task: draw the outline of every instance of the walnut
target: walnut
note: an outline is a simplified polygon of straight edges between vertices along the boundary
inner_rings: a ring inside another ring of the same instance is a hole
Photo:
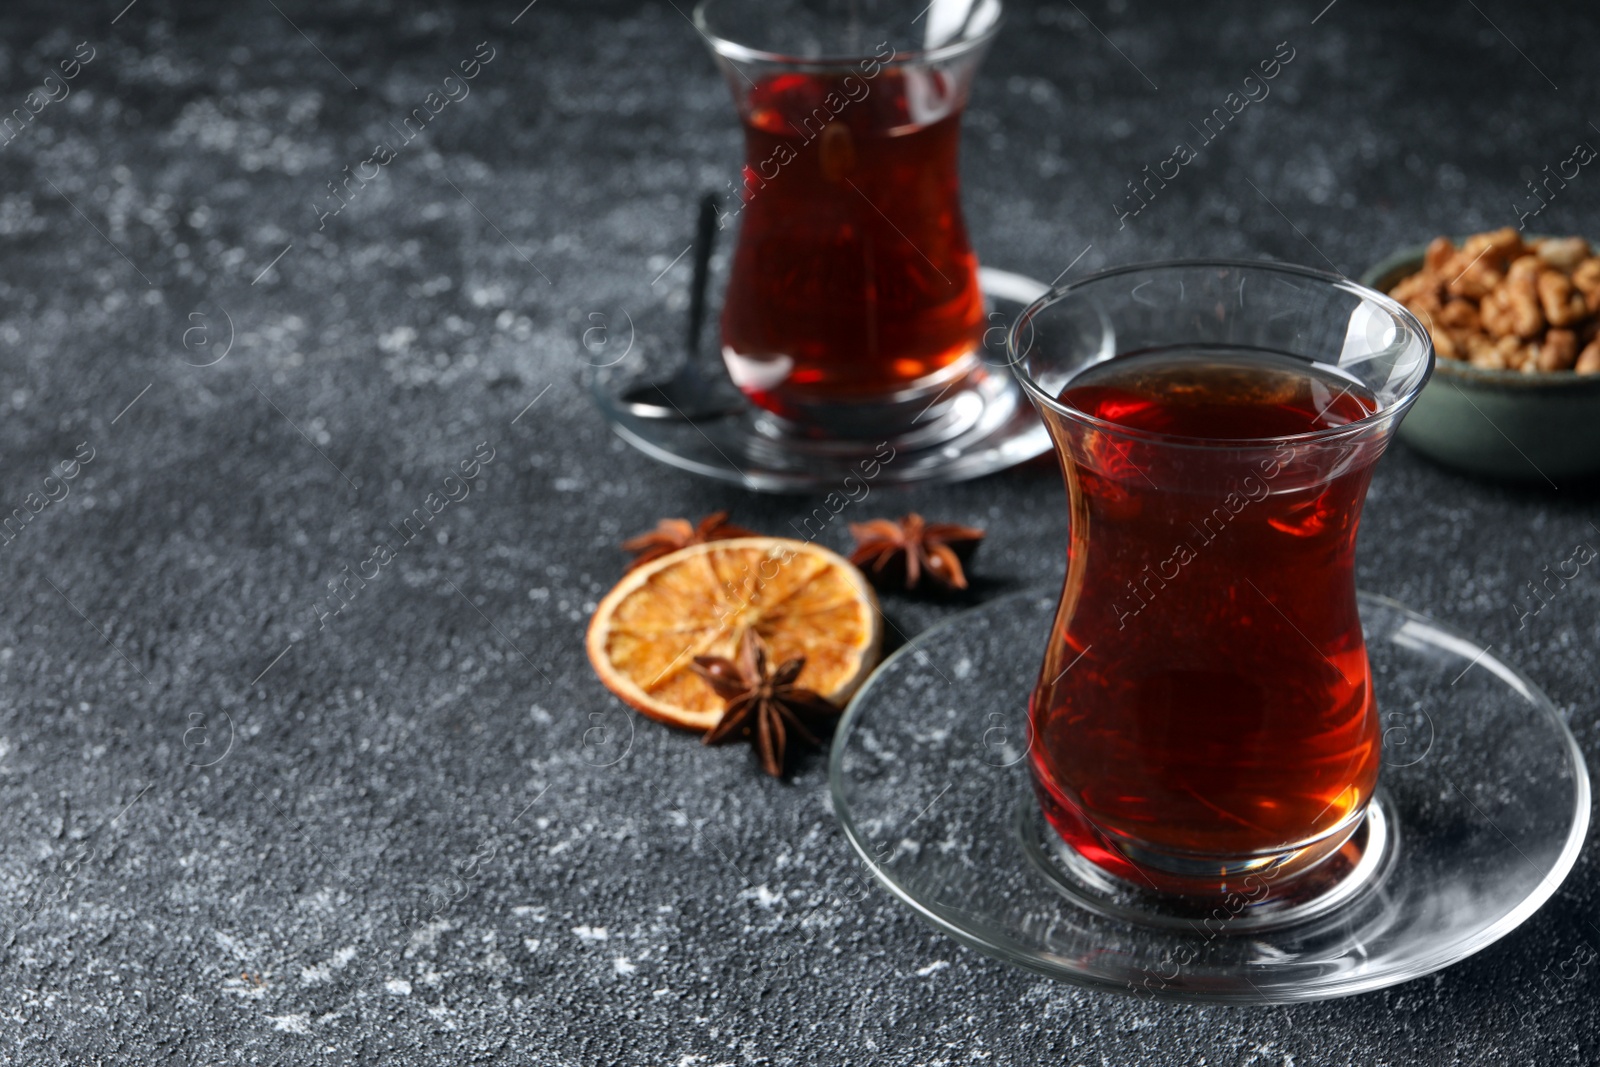
[[[1515,229],[1507,228],[1493,233],[1475,235],[1468,239],[1454,255],[1442,263],[1437,274],[1445,281],[1447,291],[1452,295],[1479,300],[1502,283],[1508,263],[1526,252]]]
[[[1572,369],[1578,357],[1577,335],[1571,331],[1564,329],[1551,329],[1545,335],[1543,341],[1538,344],[1534,364],[1539,371],[1547,372]]]
[[[1507,365],[1505,355],[1484,334],[1472,334],[1465,338],[1462,345],[1468,353],[1468,357],[1472,365],[1486,369],[1504,369]]]
[[[1506,264],[1529,251],[1521,239],[1520,233],[1516,228],[1508,226],[1498,230],[1470,236],[1462,247],[1461,252],[1470,259],[1479,257],[1496,260],[1495,267],[1503,271]]]
[[[1419,296],[1404,302],[1404,306],[1410,311],[1431,331],[1437,328],[1437,317],[1442,310],[1442,304],[1435,298],[1424,296]]]
[[[1502,337],[1494,344],[1503,357],[1506,368],[1514,370],[1530,370],[1534,359],[1533,346],[1514,336]]]
[[[1495,291],[1507,293],[1505,300],[1512,317],[1514,333],[1521,338],[1530,339],[1538,335],[1546,326],[1537,288],[1537,278],[1541,270],[1540,260],[1534,256],[1525,256],[1514,261],[1507,272],[1503,286]]]
[[[1465,358],[1464,349],[1457,339],[1457,335],[1448,330],[1435,328],[1430,328],[1430,333],[1436,354],[1439,358],[1454,360],[1461,360]]]
[[[1580,374],[1593,374],[1600,373],[1600,339],[1596,339],[1588,344],[1579,357],[1573,369]]]
[[[1421,269],[1392,286],[1391,295],[1418,317],[1429,330],[1437,356],[1488,369],[1510,369],[1530,373],[1582,372],[1600,374],[1600,258],[1582,238],[1535,238],[1524,243],[1517,229],[1509,227],[1472,236],[1456,248],[1448,238],[1438,237],[1427,246]]]
[[[1436,276],[1442,273],[1445,264],[1449,262],[1456,252],[1454,244],[1448,237],[1440,236],[1428,244],[1425,254],[1423,271],[1411,278],[1421,278],[1430,275]]]
[[[1409,306],[1415,301],[1427,301],[1438,307],[1443,297],[1443,285],[1438,277],[1425,271],[1408,276],[1391,289],[1390,295],[1398,301]]]
[[[1542,239],[1536,243],[1536,253],[1539,258],[1551,267],[1570,273],[1585,259],[1590,255],[1590,247],[1585,239],[1579,237]]]
[[[1449,279],[1445,287],[1450,295],[1480,300],[1503,283],[1504,275],[1486,256],[1475,261],[1458,255],[1458,258],[1447,265],[1446,275]]]
[[[1592,315],[1600,311],[1600,258],[1590,258],[1585,260],[1574,269],[1571,276],[1572,283],[1584,296],[1587,311]]]
[[[1559,270],[1552,269],[1541,272],[1536,279],[1536,288],[1544,315],[1552,327],[1566,327],[1584,317],[1587,311],[1584,295],[1575,290],[1571,280]]]
[[[1452,299],[1446,303],[1436,317],[1438,322],[1447,328],[1469,331],[1477,331],[1482,328],[1478,308],[1470,301],[1463,299]]]
[[[1496,338],[1515,335],[1516,330],[1516,320],[1510,304],[1510,294],[1502,288],[1489,293],[1483,300],[1480,306],[1480,319],[1483,330],[1491,337]]]

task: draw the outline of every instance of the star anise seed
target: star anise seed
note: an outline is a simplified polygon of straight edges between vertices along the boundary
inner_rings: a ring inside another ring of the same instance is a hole
[[[950,523],[928,523],[915,512],[903,516],[898,522],[882,519],[850,524],[850,531],[858,544],[850,558],[851,562],[863,567],[876,584],[898,584],[908,590],[915,590],[924,576],[948,589],[963,590],[969,586],[963,568],[985,535],[981,529]]]
[[[684,518],[669,518],[659,520],[655,529],[625,541],[622,546],[625,551],[636,554],[629,566],[630,570],[667,554],[692,545],[739,537],[755,536],[754,531],[727,522],[727,511],[717,511],[703,518],[697,526],[693,526]]]
[[[704,744],[718,744],[738,736],[749,736],[754,743],[766,774],[777,777],[784,773],[787,742],[791,732],[801,740],[814,746],[821,744],[811,726],[836,716],[839,709],[815,692],[794,685],[804,666],[804,657],[792,658],[769,671],[767,649],[752,629],[744,631],[735,660],[711,656],[697,656],[692,667],[727,704],[723,716],[703,738]]]

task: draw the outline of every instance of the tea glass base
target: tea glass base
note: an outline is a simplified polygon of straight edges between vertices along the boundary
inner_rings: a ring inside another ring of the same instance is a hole
[[[1310,1001],[1379,989],[1431,973],[1482,949],[1517,927],[1554,894],[1574,863],[1587,829],[1590,800],[1587,772],[1576,744],[1549,700],[1516,670],[1472,641],[1390,600],[1361,593],[1360,606],[1385,742],[1380,787],[1366,818],[1336,855],[1278,891],[1251,902],[1242,896],[1205,903],[1148,893],[1103,873],[1067,847],[1044,820],[1028,779],[1026,705],[1054,616],[1057,589],[1001,597],[920,635],[889,659],[850,703],[836,734],[829,766],[835,811],[852,843],[879,881],[926,920],[965,944],[1022,968],[1090,987],[1165,999],[1260,1003]]]
[[[692,421],[648,419],[632,414],[619,398],[638,381],[668,376],[672,368],[647,367],[645,360],[623,360],[611,366],[594,367],[589,379],[592,398],[615,432],[632,446],[672,466],[758,491],[795,492],[838,489],[846,477],[864,478],[878,485],[965,481],[1009,467],[1051,451],[1049,436],[1009,370],[999,330],[988,331],[981,373],[972,386],[939,402],[917,428],[882,439],[818,437],[742,399],[724,416]],[[1044,283],[1008,272],[982,267],[979,278],[994,322],[1010,322],[1028,303],[1046,291]]]
[[[1049,824],[1036,803],[1016,804],[1016,832],[1026,858],[1072,902],[1105,917],[1182,930],[1209,923],[1218,935],[1250,934],[1306,922],[1347,904],[1383,881],[1397,854],[1398,842],[1392,805],[1381,791],[1369,805],[1364,818],[1328,857],[1281,888],[1268,892],[1245,890],[1208,899],[1153,892],[1101,870],[1065,842]],[[1266,891],[1273,879],[1270,871],[1262,873],[1255,884]]]
[[[1351,845],[1367,813],[1366,805],[1352,812],[1343,822],[1313,839],[1270,851],[1221,856],[1161,849],[1123,836],[1116,837],[1101,833],[1084,813],[1037,779],[1034,786],[1044,820],[1051,825],[1062,854],[1074,857],[1073,869],[1099,871],[1095,884],[1108,880],[1156,897],[1178,897],[1204,911],[1207,901],[1216,902],[1248,894],[1255,912],[1261,912],[1268,898],[1302,894],[1298,881],[1344,853],[1347,860],[1354,860],[1346,847],[1365,848],[1364,836]]]

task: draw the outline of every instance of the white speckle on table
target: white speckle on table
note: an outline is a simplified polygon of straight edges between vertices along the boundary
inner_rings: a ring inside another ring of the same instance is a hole
[[[352,947],[338,949],[327,962],[302,969],[300,973],[300,980],[303,985],[319,984],[331,981],[332,973],[343,969],[357,956],[357,950]]]
[[[385,988],[388,993],[399,996],[409,996],[412,991],[412,986],[409,981],[402,979],[390,979],[385,983]]]
[[[572,928],[572,933],[581,940],[589,943],[608,941],[609,934],[605,927],[595,927],[583,925]]]
[[[512,912],[514,916],[529,918],[534,922],[543,923],[547,921],[548,909],[541,906],[522,905],[513,907]]]
[[[528,952],[537,952],[542,944],[542,939],[526,938],[523,943]]]
[[[267,983],[259,977],[252,978],[246,974],[225,979],[222,984],[223,991],[242,998],[257,999],[263,997],[267,990]]]
[[[944,960],[940,960],[919,969],[915,972],[919,977],[927,977],[950,966],[948,962]]]
[[[412,326],[399,326],[379,336],[378,345],[383,352],[399,352],[408,349],[418,337],[418,333]]]
[[[275,1029],[281,1032],[297,1034],[310,1034],[310,1020],[308,1014],[297,1013],[277,1016],[267,1016],[268,1021],[272,1023]]]
[[[758,906],[764,909],[770,909],[783,900],[782,894],[771,891],[765,883],[743,894],[754,901]]]
[[[625,957],[619,956],[613,960],[613,965],[615,973],[622,976],[631,975],[637,972],[638,967]]]
[[[213,935],[217,944],[223,949],[240,960],[246,960],[250,957],[248,951],[240,941],[220,931],[213,931]]]
[[[426,924],[415,932],[412,936],[405,951],[407,955],[413,954],[416,950],[431,948],[435,946],[441,934],[454,929],[454,925],[448,920],[440,919]]]

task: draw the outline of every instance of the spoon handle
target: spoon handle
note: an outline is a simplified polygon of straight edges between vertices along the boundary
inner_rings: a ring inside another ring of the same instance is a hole
[[[700,340],[704,324],[710,258],[715,244],[719,202],[716,193],[707,193],[701,200],[693,251],[693,271],[686,345],[689,364],[697,367],[700,361]]]

